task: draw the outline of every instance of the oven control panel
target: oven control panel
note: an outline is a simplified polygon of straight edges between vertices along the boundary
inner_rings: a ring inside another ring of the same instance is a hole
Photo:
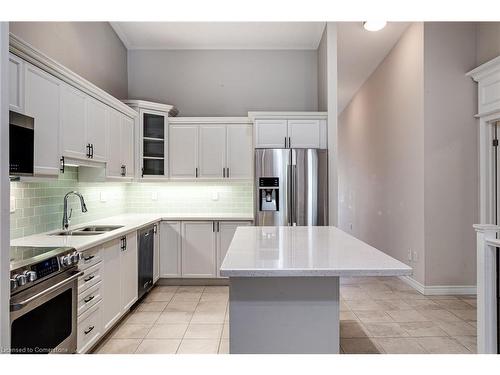
[[[66,268],[77,265],[81,257],[80,253],[75,251],[64,255],[51,257],[40,262],[27,266],[11,271],[10,280],[10,289],[11,293],[18,290],[27,288],[31,283],[37,282],[50,276]]]

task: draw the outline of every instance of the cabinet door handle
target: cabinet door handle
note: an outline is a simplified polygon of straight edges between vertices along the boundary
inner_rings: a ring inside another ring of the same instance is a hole
[[[212,231],[215,232],[215,222],[212,222]]]
[[[94,156],[94,146],[95,145],[91,144],[91,157],[93,160]]]
[[[90,143],[88,143],[86,147],[87,151],[86,156],[88,158],[90,158]]]
[[[291,137],[288,137],[288,147],[291,148]]]
[[[283,138],[285,139],[284,144],[286,149],[287,147],[287,137]]]
[[[126,176],[126,167],[127,166],[123,165],[121,167],[121,176],[124,177]]]
[[[92,296],[90,296],[84,299],[84,303],[87,303],[93,300],[95,297],[93,294]]]
[[[157,232],[157,226],[158,225],[154,224],[153,229],[153,233],[156,234]]]
[[[226,176],[226,168],[223,167],[223,178],[227,177]]]
[[[84,261],[87,262],[94,258],[95,256],[94,255],[90,256],[84,257]]]
[[[63,173],[65,172],[65,159],[63,155],[60,159],[60,172]]]
[[[195,177],[198,178],[198,167],[196,167],[195,170]]]
[[[220,222],[217,222],[217,232],[220,232]]]
[[[84,332],[85,336],[86,335],[92,331],[95,327],[96,326],[91,326],[86,330]]]
[[[227,170],[226,177],[229,178],[230,177],[229,170],[230,170],[228,166],[227,168]]]
[[[96,276],[94,275],[92,275],[84,279],[84,281],[85,283],[90,281],[91,280]]]

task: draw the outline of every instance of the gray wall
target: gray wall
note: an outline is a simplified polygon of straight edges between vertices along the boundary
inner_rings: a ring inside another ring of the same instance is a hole
[[[476,50],[477,56],[476,61],[476,65],[480,65],[496,57],[500,56],[500,22],[479,22],[477,28],[477,45]]]
[[[414,269],[414,278],[424,284],[424,151],[423,58],[423,23],[411,24],[400,40],[364,84],[339,117],[339,227],[405,263],[409,264],[407,254],[408,249],[418,252],[421,261],[410,264]]]
[[[415,268],[413,278],[426,286],[475,286],[475,234],[471,227],[478,219],[477,125],[473,116],[476,111],[476,86],[465,74],[476,65],[476,25],[469,23],[417,23],[411,25],[393,49],[365,83],[340,117],[339,134],[341,228]],[[408,260],[408,251],[417,252],[417,259]]]
[[[181,116],[246,116],[249,110],[317,110],[317,50],[130,50],[128,54],[128,88],[129,98],[150,100],[175,105],[179,110]]]
[[[127,97],[127,50],[108,22],[10,22],[10,31],[47,55],[120,100]]]
[[[317,51],[318,57],[317,56],[318,62],[318,111],[328,111],[328,73],[327,46],[328,28],[329,27],[325,26]]]
[[[425,116],[424,141],[425,167],[425,277],[426,285],[475,285],[476,236],[472,224],[479,222],[478,207],[478,125],[473,116],[477,111],[477,88],[475,83],[464,75],[476,66],[476,26],[472,23],[432,23],[425,23],[424,40],[424,80],[425,96],[424,100]]]

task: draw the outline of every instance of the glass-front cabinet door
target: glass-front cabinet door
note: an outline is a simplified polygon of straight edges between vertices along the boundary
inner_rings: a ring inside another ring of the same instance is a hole
[[[142,149],[142,164],[141,175],[143,178],[154,177],[167,177],[168,155],[167,147],[168,143],[167,136],[167,117],[165,113],[146,110],[141,110]]]

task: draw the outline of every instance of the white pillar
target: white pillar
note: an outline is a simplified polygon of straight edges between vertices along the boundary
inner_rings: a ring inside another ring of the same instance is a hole
[[[478,224],[474,226],[477,236],[477,349],[479,354],[497,354],[497,298],[496,289],[497,285],[496,270],[496,246],[488,244],[488,240],[496,240],[496,233],[500,231],[500,226],[491,225]]]

